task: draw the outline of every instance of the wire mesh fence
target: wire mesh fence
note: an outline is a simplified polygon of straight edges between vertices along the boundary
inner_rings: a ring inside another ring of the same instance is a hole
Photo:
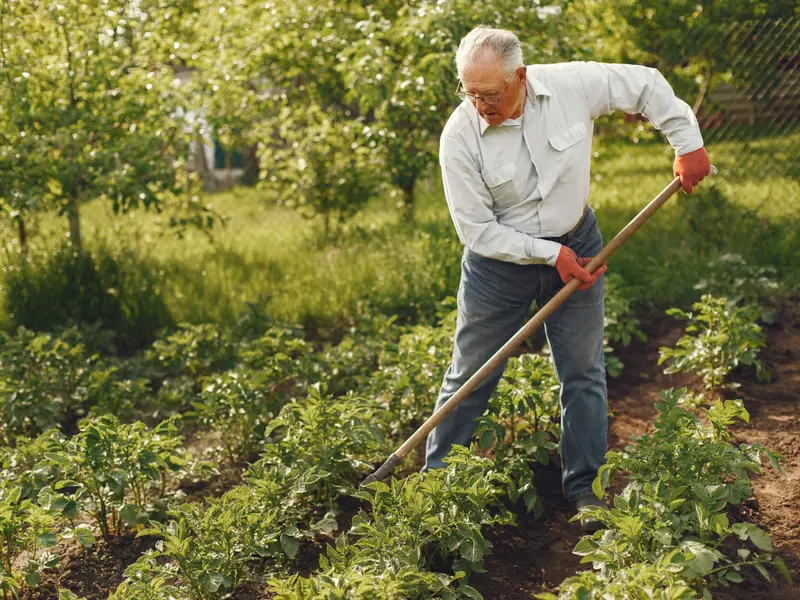
[[[800,217],[800,95],[800,19],[791,18],[782,20],[765,20],[734,23],[721,28],[721,46],[709,65],[713,74],[705,97],[697,113],[712,160],[722,162],[720,181],[730,194],[750,196],[739,204],[752,212],[784,217]]]

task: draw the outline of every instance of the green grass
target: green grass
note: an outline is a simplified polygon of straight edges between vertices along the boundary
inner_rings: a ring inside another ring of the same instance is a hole
[[[210,197],[215,209],[229,218],[226,226],[216,228],[211,238],[200,232],[191,232],[179,240],[164,225],[165,219],[154,213],[135,212],[115,217],[108,203],[96,200],[81,207],[85,246],[128,246],[159,282],[167,308],[175,321],[231,323],[248,304],[270,297],[268,311],[274,318],[319,329],[351,327],[358,318],[377,314],[395,314],[412,319],[431,318],[437,300],[456,293],[461,253],[442,194],[437,168],[417,188],[417,221],[412,227],[402,224],[393,198],[387,196],[374,202],[353,221],[337,244],[319,244],[311,223],[293,211],[276,206],[257,190],[242,188]],[[725,252],[737,252],[754,265],[774,265],[783,281],[795,286],[800,280],[800,270],[795,259],[799,248],[800,188],[796,155],[790,151],[800,143],[800,134],[778,138],[761,138],[746,145],[722,141],[708,148],[713,163],[720,168],[720,175],[706,180],[696,194],[674,197],[610,260],[609,268],[622,276],[640,304],[661,308],[688,304],[700,295],[692,286],[704,276],[714,258]],[[591,199],[606,242],[671,180],[672,150],[665,142],[634,143],[616,140],[596,142]],[[65,220],[49,213],[38,220],[31,241],[40,251],[64,236]],[[3,239],[14,239],[14,230],[4,223]]]

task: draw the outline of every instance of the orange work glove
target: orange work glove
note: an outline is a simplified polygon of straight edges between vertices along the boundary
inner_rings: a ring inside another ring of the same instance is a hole
[[[673,169],[675,177],[680,177],[682,187],[687,194],[691,194],[694,187],[710,173],[710,162],[704,147],[703,147],[675,158]]]
[[[578,258],[574,251],[563,244],[556,260],[555,266],[563,282],[567,283],[571,280],[576,277],[583,282],[578,289],[583,290],[589,289],[597,280],[601,276],[606,272],[607,266],[605,261],[591,274],[583,268],[592,260],[591,257]]]

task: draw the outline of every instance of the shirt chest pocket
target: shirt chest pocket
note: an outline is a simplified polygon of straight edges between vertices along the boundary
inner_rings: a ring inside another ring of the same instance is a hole
[[[482,177],[493,199],[495,206],[499,208],[506,208],[514,205],[519,202],[519,197],[514,182],[514,178],[516,175],[516,166],[514,162],[508,162],[489,170],[485,170],[481,172]]]
[[[550,150],[558,169],[558,181],[563,182],[575,179],[582,172],[582,155],[580,150],[582,146],[581,142],[586,138],[586,126],[584,122],[578,122],[571,126],[551,134],[548,138]]]

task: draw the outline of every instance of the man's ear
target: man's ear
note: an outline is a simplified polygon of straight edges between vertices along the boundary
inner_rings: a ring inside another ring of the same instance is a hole
[[[520,83],[520,87],[524,87],[525,86],[527,71],[527,67],[523,66],[519,67],[518,67],[517,71],[519,78]]]

